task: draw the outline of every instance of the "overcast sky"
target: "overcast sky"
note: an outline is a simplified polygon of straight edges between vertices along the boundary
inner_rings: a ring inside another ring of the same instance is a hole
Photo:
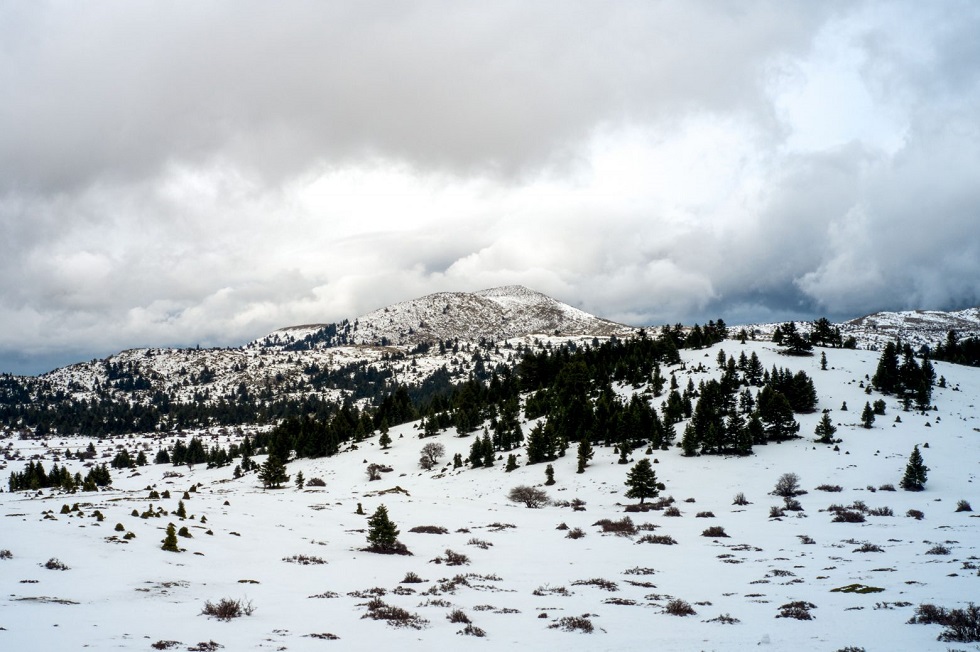
[[[980,2],[666,1],[322,2],[23,2],[0,0],[0,371],[28,374],[138,346],[238,345],[286,325],[336,321],[428,293],[521,283],[601,316],[640,326],[724,318],[729,323],[827,316],[840,320],[884,309],[950,309],[980,305]]]

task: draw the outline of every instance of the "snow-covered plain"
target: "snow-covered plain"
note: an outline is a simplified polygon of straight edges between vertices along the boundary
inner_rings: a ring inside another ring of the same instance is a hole
[[[519,484],[544,485],[544,465],[523,466],[507,474],[502,458],[493,468],[451,470],[455,452],[467,456],[472,437],[459,438],[454,431],[420,441],[416,423],[393,427],[391,450],[381,451],[376,436],[332,458],[290,461],[288,472],[325,480],[325,488],[263,490],[254,473],[233,481],[231,467],[212,469],[150,465],[131,472],[113,471],[112,490],[71,495],[51,490],[0,494],[0,550],[9,550],[12,558],[0,560],[0,650],[148,650],[166,640],[182,651],[213,640],[228,650],[428,650],[442,647],[595,650],[838,650],[847,646],[876,650],[980,649],[976,643],[939,643],[939,626],[905,624],[921,602],[956,608],[980,599],[980,524],[974,512],[955,512],[958,499],[980,506],[977,478],[980,468],[980,370],[934,363],[949,385],[933,394],[937,412],[903,412],[893,397],[870,431],[860,427],[860,411],[869,397],[858,384],[875,372],[876,352],[826,350],[830,369],[821,372],[818,358],[781,357],[770,343],[728,341],[706,350],[681,352],[687,369],[674,368],[682,385],[715,376],[718,348],[732,355],[756,351],[765,365],[805,369],[816,383],[821,409],[831,409],[841,450],[812,442],[820,412],[800,416],[802,440],[758,447],[750,458],[683,457],[679,448],[651,453],[659,477],[683,514],[667,517],[662,511],[624,514],[626,471],[611,449],[599,448],[585,473],[576,475],[574,449],[554,463],[557,484],[545,488],[554,501],[585,500],[585,512],[552,505],[532,510],[507,500],[507,490]],[[386,556],[363,551],[368,516],[384,503],[413,556]],[[677,540],[676,546],[640,543],[639,538],[603,534],[595,522],[627,516]],[[53,455],[85,447],[89,439],[60,438],[42,442],[9,439],[0,444],[26,458],[39,454],[49,470]],[[770,493],[780,474],[797,473],[808,493],[798,498],[805,511],[771,520],[769,508],[783,501]],[[369,599],[383,590],[382,600],[429,621],[423,629],[398,628],[364,617]],[[909,453],[917,443],[931,472],[924,493],[876,489],[899,484]],[[868,516],[865,523],[833,523],[827,506],[858,502],[891,509],[895,516]],[[226,622],[200,615],[204,603],[224,598],[251,601],[255,613]],[[146,446],[149,455],[174,440],[136,436],[95,442],[100,455]],[[446,445],[445,463],[427,473],[418,467],[419,449],[432,440]],[[167,522],[188,527],[193,537],[180,539],[181,554],[160,550]],[[548,628],[566,616],[586,616],[596,628],[592,634]],[[775,617],[791,600],[814,603],[810,621]],[[456,608],[487,634],[484,638],[461,635],[464,625],[446,618]],[[662,609],[672,597],[688,601],[698,613],[681,618]],[[449,549],[470,557],[467,566],[432,562]],[[368,481],[367,463],[391,465],[380,481]],[[190,486],[187,521],[172,514]],[[160,518],[133,517],[152,505],[171,512]],[[866,593],[833,592],[854,583],[884,590]],[[324,564],[302,565],[283,560],[298,555],[322,558]],[[412,533],[411,527],[446,527],[447,534]],[[710,526],[722,526],[729,538],[700,536]],[[26,463],[10,460],[0,475],[5,488],[8,473]],[[52,557],[70,567],[62,572],[42,567]],[[149,500],[149,488],[172,493],[169,500]],[[570,539],[561,524],[584,530],[584,538]],[[581,582],[595,579],[616,583],[613,591]],[[855,552],[864,542],[879,545],[883,552]],[[948,555],[925,554],[938,543],[951,549]],[[78,502],[81,513],[60,514],[62,506]],[[821,484],[841,485],[839,494],[815,490]],[[421,576],[423,583],[400,583],[409,571]],[[909,508],[924,511],[923,521],[905,516]],[[116,523],[137,536],[124,543]],[[727,613],[739,623],[708,622]],[[454,588],[444,581],[459,575],[468,577]],[[740,491],[751,504],[732,505]]]

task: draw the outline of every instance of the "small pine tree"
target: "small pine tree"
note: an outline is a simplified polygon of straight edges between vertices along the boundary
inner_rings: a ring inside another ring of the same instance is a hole
[[[392,442],[391,438],[386,430],[381,433],[379,440],[379,444],[382,449],[388,449]]]
[[[861,419],[862,424],[864,428],[868,429],[872,428],[875,418],[874,410],[870,404],[866,402],[866,404],[862,412]]]
[[[550,486],[555,484],[554,474],[554,470],[552,464],[548,464],[545,469],[546,479],[545,485]]]
[[[827,370],[827,360],[825,352],[821,352],[820,367],[821,370]]]
[[[295,482],[297,489],[302,490],[305,485],[305,478],[302,471],[298,471],[295,478]]]
[[[900,482],[900,486],[907,491],[922,491],[926,482],[928,469],[925,465],[917,444],[910,455],[903,478]]]
[[[817,436],[817,442],[826,444],[833,443],[833,435],[836,433],[837,429],[833,424],[828,413],[825,412],[816,427],[814,431]]]
[[[453,468],[458,469],[463,466],[463,462],[462,457],[460,453],[455,453],[453,460]]]
[[[648,458],[642,458],[628,471],[627,478],[625,483],[629,488],[625,495],[627,498],[639,498],[642,505],[646,498],[652,498],[658,495],[663,486],[657,480],[656,474]]]
[[[175,515],[182,519],[186,519],[187,515],[185,506],[182,500],[178,501],[178,506],[175,512]]]
[[[371,549],[382,551],[392,550],[396,547],[399,531],[395,525],[390,519],[385,505],[380,505],[375,512],[368,520],[368,528],[367,540]]]
[[[176,529],[173,523],[169,523],[166,529],[166,535],[162,545],[162,550],[173,552],[179,552],[178,543],[176,533]]]
[[[510,472],[518,468],[516,457],[517,456],[513,454],[509,454],[507,460],[505,470],[506,472]]]
[[[584,473],[586,467],[593,456],[594,452],[588,437],[583,437],[579,443],[577,451],[577,473]]]
[[[259,478],[262,482],[265,488],[277,488],[290,479],[286,472],[286,468],[276,455],[270,454],[266,461],[259,470]]]

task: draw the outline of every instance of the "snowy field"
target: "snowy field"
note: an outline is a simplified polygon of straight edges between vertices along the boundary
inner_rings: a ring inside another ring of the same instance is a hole
[[[819,359],[778,356],[770,343],[728,341],[707,350],[681,352],[690,370],[701,362],[708,371],[690,374],[695,381],[715,376],[718,348],[732,355],[755,350],[765,365],[803,369],[815,380],[820,409],[830,409],[841,448],[812,443],[819,412],[798,416],[803,438],[779,445],[757,446],[751,458],[683,457],[678,447],[648,455],[681,516],[655,511],[625,514],[626,470],[611,449],[599,448],[585,473],[577,475],[574,448],[554,463],[556,485],[544,488],[544,464],[504,472],[504,457],[492,468],[451,470],[454,453],[467,457],[473,437],[459,438],[454,431],[420,441],[416,423],[393,428],[391,450],[381,450],[375,437],[332,458],[290,461],[287,472],[325,480],[323,488],[263,490],[254,473],[232,480],[232,466],[213,469],[152,465],[113,473],[112,489],[96,493],[0,493],[0,558],[0,650],[207,650],[292,650],[465,649],[688,650],[978,650],[978,643],[940,643],[941,626],[906,624],[920,603],[959,608],[980,600],[980,512],[955,511],[963,499],[980,511],[980,409],[980,370],[934,363],[949,387],[933,391],[937,412],[904,412],[892,396],[870,431],[860,426],[860,413],[869,397],[858,384],[875,372],[876,352],[827,350],[830,370],[819,370]],[[365,553],[367,518],[383,503],[413,556]],[[6,439],[0,445],[23,456],[0,472],[0,483],[37,454],[49,470],[54,455],[86,447],[87,438],[55,438],[43,443]],[[769,492],[783,473],[796,473],[807,493],[797,498],[804,510],[770,519],[770,508],[783,502]],[[585,501],[585,511],[553,505],[531,510],[506,499],[509,489],[522,484],[541,486],[555,502]],[[918,445],[930,470],[925,492],[880,489],[900,482],[912,446]],[[152,455],[168,438],[129,437],[96,441],[100,461],[109,461],[120,445]],[[375,597],[417,616],[418,630],[364,617]],[[253,606],[252,614],[224,622],[201,614],[204,604],[227,598]],[[830,505],[854,505],[893,513],[892,517],[868,515],[863,523],[834,523]],[[446,455],[436,470],[421,471],[418,450],[432,440],[446,445]],[[178,554],[160,549],[167,523],[189,528]],[[631,536],[604,534],[596,522],[629,517],[640,530]],[[783,604],[809,602],[810,621],[779,617]],[[466,625],[447,618],[459,609],[485,637],[461,634]],[[685,616],[666,614],[665,605],[679,598],[697,613]],[[369,462],[393,467],[377,481],[367,480]],[[562,622],[591,622],[593,632],[563,631]],[[446,565],[447,550],[469,557],[465,565]],[[670,536],[676,545],[640,542],[650,534]],[[409,531],[421,525],[446,529],[444,535]],[[151,509],[170,512],[154,519],[131,515]],[[701,536],[711,526],[722,527],[727,538]],[[150,500],[149,491],[170,491],[171,499]],[[174,514],[185,491],[186,521]],[[44,568],[51,558],[64,563],[66,570]],[[840,493],[817,490],[819,485],[840,485]],[[906,516],[909,509],[922,511],[922,521]],[[740,491],[750,504],[732,504]],[[690,372],[676,371],[683,388]],[[228,444],[228,435],[204,442]],[[414,572],[423,582],[403,583]],[[296,556],[322,563],[296,564]],[[585,536],[567,538],[578,527]]]

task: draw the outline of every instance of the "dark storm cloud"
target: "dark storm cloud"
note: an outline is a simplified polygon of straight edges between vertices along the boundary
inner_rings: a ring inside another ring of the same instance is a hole
[[[824,314],[844,318],[880,309],[961,307],[980,303],[980,126],[980,8],[976,3],[780,2],[418,2],[0,3],[0,370],[40,371],[51,364],[143,345],[237,344],[284,325],[341,319],[428,292],[522,283],[604,316],[642,325],[723,317],[730,323]]]

